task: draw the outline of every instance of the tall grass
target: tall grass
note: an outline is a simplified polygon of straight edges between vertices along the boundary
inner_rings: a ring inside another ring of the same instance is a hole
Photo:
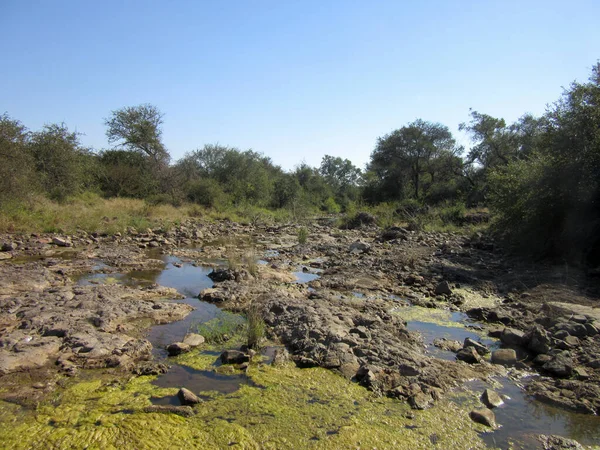
[[[265,334],[265,324],[259,306],[255,304],[251,304],[248,309],[246,314],[247,320],[247,344],[248,348],[256,349],[260,348],[263,339]]]

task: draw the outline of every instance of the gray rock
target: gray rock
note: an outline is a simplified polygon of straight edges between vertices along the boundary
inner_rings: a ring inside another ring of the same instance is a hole
[[[185,388],[181,388],[177,394],[180,401],[182,405],[192,405],[200,403],[201,401],[199,397],[189,390]]]
[[[484,355],[490,353],[490,350],[483,344],[474,340],[471,338],[467,337],[464,341],[463,347],[465,348],[472,347],[476,350],[479,355]]]
[[[452,291],[448,282],[446,281],[442,281],[436,286],[435,291],[435,295],[451,295]]]
[[[549,352],[551,348],[551,339],[549,333],[545,330],[539,325],[535,325],[533,328],[528,331],[524,338],[527,343],[527,348],[533,352],[537,354],[544,354]]]
[[[481,359],[475,348],[471,347],[467,347],[462,349],[457,352],[456,357],[457,360],[460,360],[470,364],[478,363]]]
[[[12,242],[4,242],[1,249],[2,252],[8,252],[16,250],[18,246],[17,245],[16,243]]]
[[[480,408],[482,409],[477,409],[470,412],[470,417],[474,422],[478,423],[494,428],[496,427],[495,415],[491,409],[485,408]]]
[[[54,238],[53,236],[52,242],[56,245],[62,247],[71,247],[72,245],[71,241],[67,238],[66,238],[55,236]]]
[[[552,356],[551,356],[547,354],[539,354],[533,359],[533,363],[537,365],[543,366],[543,365],[552,360]]]
[[[13,258],[11,253],[3,252],[1,253],[0,254],[0,260],[5,260]]]
[[[188,345],[193,348],[197,347],[205,343],[205,338],[202,336],[198,334],[192,333],[188,333],[184,338],[183,343]]]
[[[565,438],[560,436],[552,435],[539,435],[538,438],[543,446],[543,450],[584,450],[584,447],[575,440]]]
[[[524,341],[525,333],[519,330],[511,328],[505,328],[502,333],[500,338],[502,342],[508,345],[515,346],[519,346],[523,345]]]
[[[575,369],[574,367],[573,373],[578,379],[582,380],[586,380],[590,378],[590,376],[588,372],[586,371],[584,367],[576,367]]]
[[[170,357],[171,356],[176,356],[183,353],[189,352],[191,348],[188,344],[181,342],[171,343],[167,348],[167,351]]]
[[[587,336],[588,332],[587,328],[583,324],[574,322],[560,322],[555,327],[556,330],[561,330],[566,331],[569,335],[579,337],[583,337]]]
[[[432,397],[430,394],[426,394],[422,392],[419,392],[414,395],[410,396],[408,401],[412,409],[424,410],[432,406],[434,402]]]
[[[349,252],[364,253],[366,253],[370,251],[371,247],[370,245],[359,240],[352,243],[349,247]]]
[[[240,364],[245,363],[250,361],[250,357],[249,355],[237,350],[226,350],[221,354],[220,359],[223,364]]]
[[[573,362],[569,352],[564,351],[553,357],[553,359],[546,363],[542,367],[543,369],[556,375],[560,377],[566,377],[571,375],[573,371]]]
[[[489,408],[499,407],[504,403],[502,399],[494,390],[486,389],[483,393],[481,397],[481,401]]]
[[[447,338],[437,338],[433,340],[433,345],[443,350],[450,351],[455,353],[459,351],[463,347],[459,341],[446,339]]]
[[[499,349],[492,352],[491,359],[492,363],[496,364],[505,365],[512,365],[516,363],[517,358],[516,353],[514,349]]]

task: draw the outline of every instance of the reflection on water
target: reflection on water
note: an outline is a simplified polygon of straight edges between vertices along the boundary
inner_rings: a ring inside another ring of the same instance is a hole
[[[292,283],[301,284],[307,283],[309,282],[320,278],[321,277],[317,274],[306,272],[299,271],[297,272],[292,272],[294,276],[296,276],[297,280]]]

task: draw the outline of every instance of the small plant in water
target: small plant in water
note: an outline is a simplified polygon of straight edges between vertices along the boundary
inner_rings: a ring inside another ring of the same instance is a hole
[[[247,344],[249,348],[259,349],[265,333],[265,325],[260,308],[255,304],[251,304],[247,311]]]
[[[301,227],[298,231],[298,240],[299,244],[304,244],[307,242],[308,236],[308,229],[305,227]]]
[[[245,324],[245,320],[242,316],[224,311],[220,311],[215,318],[199,325],[198,326],[198,333],[204,337],[208,343],[223,343],[242,330]]]

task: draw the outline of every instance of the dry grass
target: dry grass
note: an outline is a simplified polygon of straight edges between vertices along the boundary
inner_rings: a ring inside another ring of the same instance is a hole
[[[34,198],[25,203],[15,203],[3,204],[0,209],[0,232],[17,233],[48,232],[57,232],[70,233],[80,230],[88,232],[106,232],[110,234],[123,231],[128,227],[134,227],[138,229],[151,228],[160,224],[176,222],[189,217],[188,212],[189,206],[177,208],[170,205],[161,205],[151,206],[142,200],[121,198],[105,199],[93,194],[88,193],[71,199],[63,203],[57,203],[44,198]]]

